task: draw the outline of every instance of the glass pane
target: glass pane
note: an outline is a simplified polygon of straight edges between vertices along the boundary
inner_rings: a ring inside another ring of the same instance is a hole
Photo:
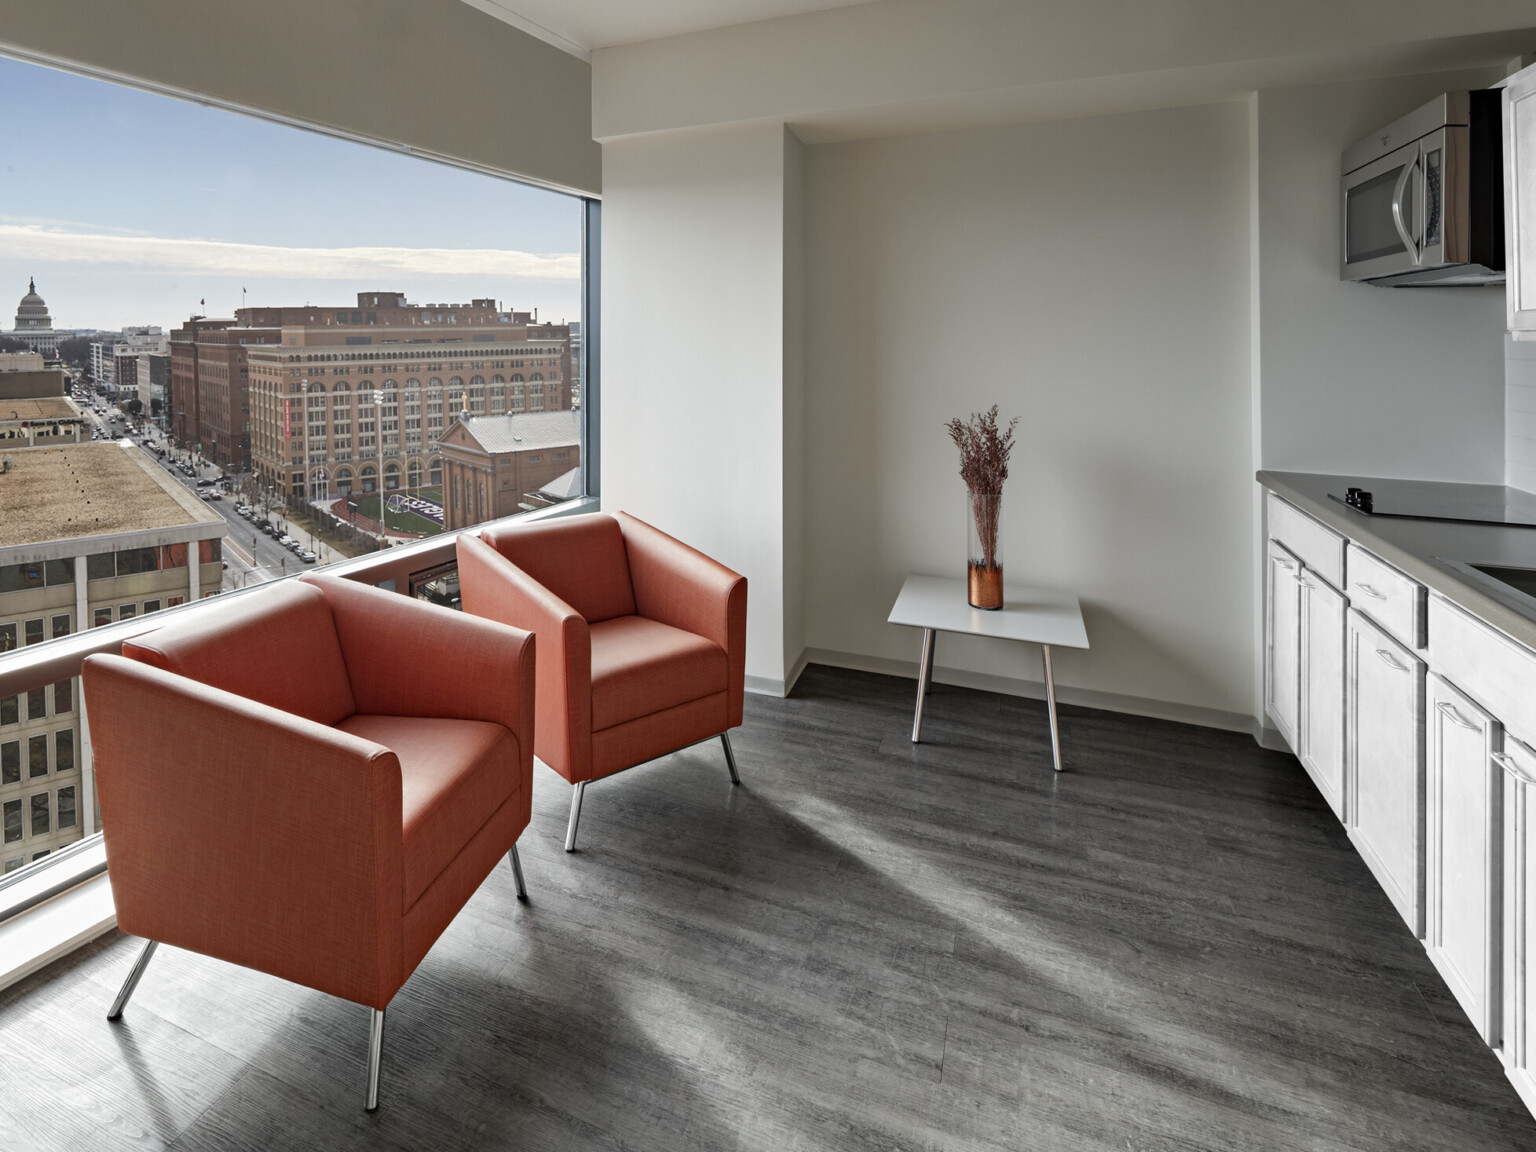
[[[0,624],[0,652],[10,651],[18,647],[18,626],[14,623]]]
[[[1424,245],[1429,245],[1439,243],[1441,230],[1441,151],[1436,149],[1429,152],[1425,158],[1425,199],[1426,213]]]
[[[98,627],[110,624],[112,621],[112,611],[110,607],[107,608],[98,608],[93,611],[93,627]]]
[[[1399,166],[1347,190],[1346,262],[1351,264],[1407,251],[1393,221],[1391,206],[1395,185],[1403,169]],[[1411,234],[1414,228],[1411,195],[1405,195],[1404,222]]]
[[[11,741],[0,745],[0,785],[19,783],[21,778],[20,765],[20,741]]]
[[[46,734],[29,737],[28,744],[29,778],[35,778],[48,775],[48,738]]]
[[[75,770],[75,733],[73,728],[58,730],[55,734],[55,772],[60,773],[66,773]]]
[[[23,820],[22,803],[20,799],[4,801],[3,810],[3,841],[8,844],[20,841],[23,837]]]
[[[40,618],[25,620],[25,644],[30,645],[43,642],[45,638],[44,620]]]
[[[56,682],[53,687],[54,695],[54,715],[67,714],[72,708],[72,679]]]
[[[116,575],[115,559],[111,552],[91,554],[87,558],[87,580],[93,580],[111,578]]]
[[[47,718],[46,693],[44,689],[34,689],[27,692],[27,720],[37,720]]]
[[[30,799],[31,821],[31,833],[34,837],[46,835],[51,831],[51,806],[49,793],[43,792],[33,795]]]
[[[68,636],[71,631],[71,616],[66,614],[52,616],[51,627],[52,637],[57,638]]]
[[[75,827],[77,823],[76,806],[76,789],[74,785],[57,790],[57,805],[58,827],[62,829]]]
[[[64,559],[47,561],[45,565],[45,578],[47,586],[57,586],[74,583],[74,559],[69,557]]]
[[[118,609],[118,620],[126,620],[135,618],[136,614],[136,604],[126,604],[120,605]]]
[[[25,862],[25,857],[16,857],[5,860],[3,866],[3,873],[9,873],[22,867]]]
[[[19,696],[11,696],[0,699],[0,725],[14,724],[19,723]]]

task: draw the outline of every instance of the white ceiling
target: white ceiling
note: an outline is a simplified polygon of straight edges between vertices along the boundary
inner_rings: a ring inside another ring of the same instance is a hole
[[[463,0],[474,7],[576,55],[587,59],[593,49],[710,29],[856,5],[868,0]]]

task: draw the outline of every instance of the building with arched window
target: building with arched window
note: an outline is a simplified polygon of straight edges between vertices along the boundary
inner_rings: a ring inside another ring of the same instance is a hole
[[[502,311],[493,299],[477,299],[468,304],[408,304],[400,293],[359,293],[356,308],[318,307],[246,308],[219,338],[232,341],[244,330],[278,333],[271,343],[249,348],[250,435],[255,467],[264,482],[294,498],[302,498],[307,474],[312,499],[336,498],[351,492],[391,490],[435,489],[444,482],[439,443],[454,415],[462,410],[474,417],[567,410],[574,407],[569,326],[537,322],[529,312]],[[525,380],[539,380],[537,404],[525,394]]]
[[[580,463],[580,413],[567,410],[532,414],[460,417],[446,432],[441,442],[445,474],[444,497],[444,528],[450,530],[560,502],[552,493],[565,490],[553,483],[577,469]]]

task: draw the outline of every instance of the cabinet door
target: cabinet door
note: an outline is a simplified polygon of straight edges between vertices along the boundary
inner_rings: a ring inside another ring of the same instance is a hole
[[[1266,673],[1266,710],[1291,748],[1298,747],[1300,639],[1300,565],[1296,558],[1274,541],[1269,541],[1267,556]]]
[[[1499,973],[1499,905],[1502,827],[1498,768],[1492,758],[1501,745],[1499,724],[1439,676],[1431,674],[1427,681],[1426,814],[1426,949],[1445,981],[1486,1042],[1497,1047],[1500,1024]]]
[[[1423,936],[1423,857],[1425,668],[1421,661],[1352,608],[1347,612],[1346,683],[1346,755],[1348,832],[1353,843],[1415,936]]]
[[[1337,817],[1345,820],[1344,755],[1344,674],[1346,598],[1313,574],[1304,570],[1301,576],[1301,643],[1298,740],[1296,753]]]
[[[1503,753],[1493,756],[1502,768],[1502,1002],[1502,1058],[1510,1079],[1530,1109],[1536,1112],[1536,1078],[1532,1074],[1533,1027],[1536,1023],[1536,973],[1533,969],[1536,947],[1536,852],[1532,852],[1532,828],[1536,813],[1536,752],[1506,735]]]
[[[1536,67],[1531,67],[1511,78],[1504,91],[1504,156],[1506,252],[1507,283],[1506,288],[1507,326],[1519,339],[1536,339]]]

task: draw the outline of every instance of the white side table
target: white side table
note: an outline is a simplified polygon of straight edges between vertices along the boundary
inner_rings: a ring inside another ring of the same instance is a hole
[[[922,652],[912,742],[919,743],[925,694],[933,675],[935,632],[942,631],[1041,644],[1055,768],[1060,773],[1062,764],[1051,654],[1053,645],[1085,649],[1089,646],[1078,598],[1070,594],[1027,586],[1005,585],[1003,609],[983,611],[969,606],[965,579],[911,575],[907,578],[888,618],[888,622],[923,629]]]

